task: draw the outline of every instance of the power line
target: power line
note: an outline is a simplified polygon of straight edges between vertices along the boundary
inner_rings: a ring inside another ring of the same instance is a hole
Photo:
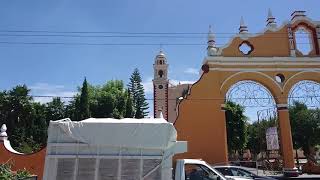
[[[80,38],[172,38],[191,39],[199,39],[206,38],[206,36],[185,36],[178,35],[180,36],[174,35],[83,35],[65,34],[0,34],[0,37],[61,37]],[[268,36],[264,37],[260,37],[260,38],[267,39],[273,39],[271,38],[280,39],[288,39],[288,37],[274,36]],[[219,39],[227,39],[235,37],[233,36],[217,36],[214,38]],[[298,36],[297,39],[309,39],[309,37],[302,37]]]
[[[157,35],[155,34],[163,35],[167,35],[171,34],[176,35],[206,35],[209,33],[207,32],[134,32],[114,31],[60,31],[42,30],[0,30],[1,33],[47,33],[66,34],[121,34],[140,35]],[[212,34],[229,34],[233,35],[240,34],[237,32],[215,32]],[[266,33],[257,32],[259,33],[249,33],[247,34],[257,35],[261,35]],[[301,32],[295,32],[295,34],[309,34],[311,33]],[[273,33],[271,34],[285,34],[287,35],[288,33],[271,32]]]
[[[21,42],[7,41],[0,41],[0,44],[20,45],[67,45],[86,46],[159,46],[159,44],[169,46],[201,46],[206,45],[208,44],[202,43],[96,43],[76,42],[25,42],[19,41]],[[313,43],[295,43],[298,44],[304,44],[309,45]],[[217,44],[215,45],[222,46],[226,44],[224,44]]]

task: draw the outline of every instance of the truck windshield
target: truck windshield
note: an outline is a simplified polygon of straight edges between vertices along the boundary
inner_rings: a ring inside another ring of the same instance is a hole
[[[188,180],[219,180],[220,178],[218,174],[217,174],[207,167],[203,165],[195,164],[186,164],[185,167],[185,179]]]

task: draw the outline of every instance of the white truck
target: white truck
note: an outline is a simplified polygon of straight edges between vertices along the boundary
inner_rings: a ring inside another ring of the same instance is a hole
[[[82,121],[76,122],[66,119],[50,122],[48,133],[47,151],[45,163],[44,180],[171,180],[226,180],[226,178],[202,160],[188,159],[177,160],[174,168],[172,168],[172,158],[174,154],[187,152],[187,142],[177,141],[177,132],[172,124],[163,119],[102,119],[90,118]]]

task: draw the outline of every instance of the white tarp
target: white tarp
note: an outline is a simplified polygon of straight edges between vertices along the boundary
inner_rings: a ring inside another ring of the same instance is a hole
[[[176,141],[177,134],[175,129],[172,124],[163,119],[122,119],[98,118],[100,119],[91,118],[77,122],[66,119],[55,121],[51,121],[49,126],[48,143],[59,141],[59,143],[67,142],[65,143],[76,142],[94,145],[106,145],[116,147],[138,147],[162,149],[167,148],[171,143]]]
[[[71,179],[75,180],[90,179],[96,180],[113,179],[121,180],[132,179],[155,180],[166,180],[171,178],[172,156],[177,153],[181,153],[186,151],[186,142],[177,142],[177,134],[173,124],[169,123],[164,119],[123,119],[97,118],[90,118],[85,120],[76,122],[69,119],[64,119],[56,121],[51,121],[48,130],[48,142],[44,176],[44,180],[56,180]]]

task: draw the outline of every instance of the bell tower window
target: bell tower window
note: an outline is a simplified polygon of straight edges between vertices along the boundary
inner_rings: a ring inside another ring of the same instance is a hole
[[[158,73],[159,77],[162,78],[164,74],[165,73],[161,70],[159,70]]]

